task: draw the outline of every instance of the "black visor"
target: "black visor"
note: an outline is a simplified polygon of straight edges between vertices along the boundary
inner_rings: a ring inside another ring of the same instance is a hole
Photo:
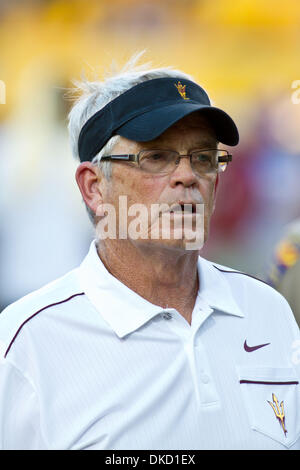
[[[227,145],[234,146],[238,144],[239,136],[237,128],[231,117],[220,109],[212,106],[206,93],[200,86],[193,82],[182,78],[159,78],[143,82],[131,88],[113,100],[91,117],[85,124],[81,130],[78,143],[80,161],[91,161],[114,134],[139,142],[145,142],[155,139],[179,120],[193,112],[198,111],[208,120],[215,132],[218,141]]]

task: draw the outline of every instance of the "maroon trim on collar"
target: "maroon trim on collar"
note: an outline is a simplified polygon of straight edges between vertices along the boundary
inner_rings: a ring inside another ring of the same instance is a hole
[[[5,353],[4,357],[6,357],[12,345],[19,333],[23,326],[30,320],[39,313],[46,309],[51,307],[57,305],[67,302],[76,296],[85,295],[85,293],[83,292],[81,293],[74,294],[68,298],[58,302],[51,304],[48,305],[42,308],[29,317],[21,324],[10,343]]]
[[[296,385],[300,383],[297,381],[288,381],[282,382],[260,381],[244,380],[240,380],[240,384],[245,383],[252,384],[256,384],[273,385],[290,385],[294,384]]]
[[[243,272],[237,271],[231,271],[223,270],[219,268],[215,265],[213,264],[214,267],[218,270],[225,273],[240,274],[244,275],[259,281],[266,284],[266,285],[270,286],[271,285],[261,279],[249,274]]]

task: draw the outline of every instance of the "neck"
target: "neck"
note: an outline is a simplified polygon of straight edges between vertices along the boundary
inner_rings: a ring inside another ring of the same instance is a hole
[[[199,285],[197,268],[198,252],[194,251],[186,251],[173,249],[162,247],[150,247],[134,245],[127,240],[102,240],[97,246],[98,255],[110,273],[128,287],[150,302],[163,308],[175,308],[190,324],[193,309],[197,295]]]

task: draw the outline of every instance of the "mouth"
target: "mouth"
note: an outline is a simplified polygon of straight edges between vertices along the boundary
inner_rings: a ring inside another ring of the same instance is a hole
[[[196,214],[196,203],[190,202],[185,202],[179,201],[178,203],[172,206],[169,212],[172,213],[178,213],[186,215],[187,214]]]

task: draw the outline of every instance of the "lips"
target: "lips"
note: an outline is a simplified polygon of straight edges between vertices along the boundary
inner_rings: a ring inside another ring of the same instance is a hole
[[[190,202],[184,202],[180,201],[176,204],[172,205],[169,212],[171,213],[175,213],[177,212],[187,214],[195,214],[196,212],[196,203]]]

